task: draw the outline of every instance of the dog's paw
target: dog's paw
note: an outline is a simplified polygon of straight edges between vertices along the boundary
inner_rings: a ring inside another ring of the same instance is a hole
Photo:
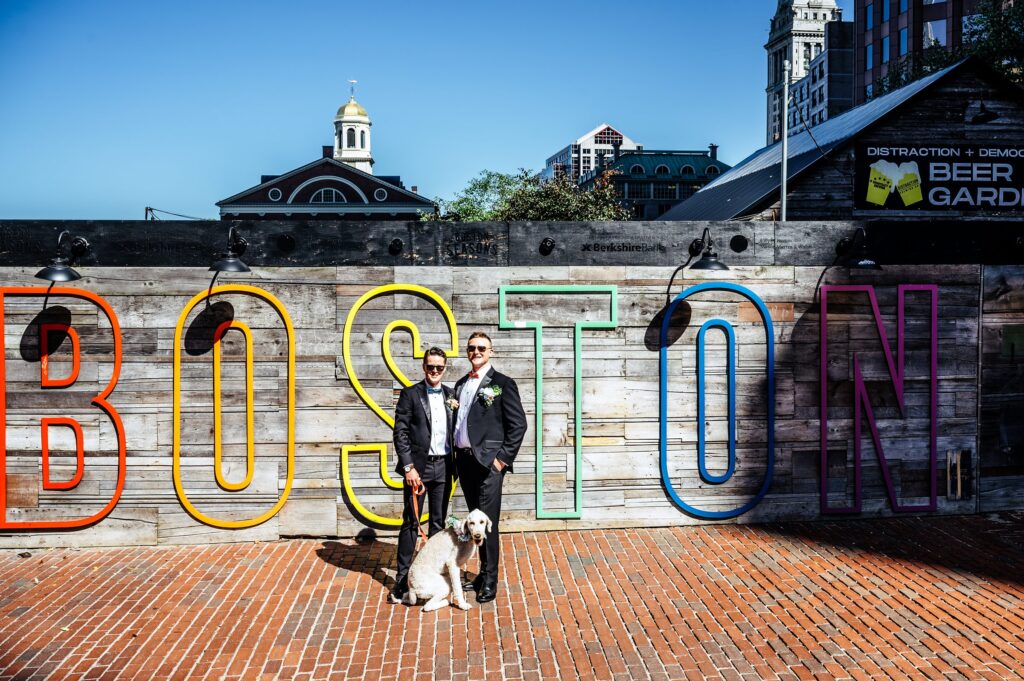
[[[472,608],[469,602],[464,599],[463,600],[455,604],[459,609],[464,610],[468,610]]]

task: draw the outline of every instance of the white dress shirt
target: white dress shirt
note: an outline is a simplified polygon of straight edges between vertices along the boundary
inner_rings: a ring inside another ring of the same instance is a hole
[[[479,369],[477,378],[468,378],[463,385],[458,397],[459,405],[457,416],[455,439],[456,446],[460,448],[470,448],[471,444],[468,435],[468,415],[482,378],[490,371],[491,367],[488,363]]]
[[[431,388],[427,385],[431,424],[431,439],[429,457],[444,457],[448,452],[447,423],[447,417],[443,390],[439,384],[437,393],[432,393]]]

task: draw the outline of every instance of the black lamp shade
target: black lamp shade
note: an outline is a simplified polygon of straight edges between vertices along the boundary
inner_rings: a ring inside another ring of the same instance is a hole
[[[872,270],[880,270],[884,269],[875,261],[866,255],[851,258],[846,262],[846,266],[851,269]]]
[[[53,282],[64,282],[73,281],[81,279],[81,275],[75,270],[63,262],[55,261],[43,268],[35,274],[35,277],[41,279]]]
[[[213,263],[208,271],[221,272],[251,272],[250,268],[233,253],[228,253]]]
[[[706,251],[703,255],[700,260],[693,264],[689,269],[696,270],[726,270],[731,269],[726,265],[718,260],[717,253]]]

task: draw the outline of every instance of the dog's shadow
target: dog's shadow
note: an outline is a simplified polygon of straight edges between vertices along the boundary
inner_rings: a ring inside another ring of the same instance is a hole
[[[360,535],[352,546],[335,541],[324,541],[322,547],[316,550],[316,555],[325,562],[338,568],[360,572],[368,575],[383,586],[389,589],[395,585],[392,575],[396,567],[396,544],[377,541],[375,536],[368,534],[368,536]],[[473,579],[477,574],[466,571],[462,573],[464,579]]]
[[[316,550],[317,556],[325,562],[338,568],[365,573],[382,585],[389,588],[394,584],[386,569],[394,570],[396,557],[394,544],[377,541],[376,538],[366,538],[361,540],[357,538],[356,544],[345,544],[335,541],[324,541],[322,547]]]

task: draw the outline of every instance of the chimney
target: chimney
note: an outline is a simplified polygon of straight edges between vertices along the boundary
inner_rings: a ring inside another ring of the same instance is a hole
[[[717,160],[717,155],[718,145],[714,144],[709,144],[709,155],[712,160]]]
[[[621,141],[613,142],[613,160],[616,161],[619,159],[620,155]]]
[[[334,147],[325,145],[322,148],[322,158],[332,158],[334,151]]]
[[[410,187],[413,194],[418,194],[418,186],[414,185]]]

